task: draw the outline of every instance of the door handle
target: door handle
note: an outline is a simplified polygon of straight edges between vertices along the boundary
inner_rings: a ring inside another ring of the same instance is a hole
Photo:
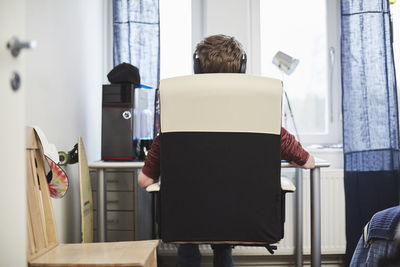
[[[13,37],[7,44],[7,48],[10,50],[11,54],[15,57],[17,57],[22,49],[32,49],[36,47],[36,42],[35,40],[27,41],[20,41],[17,37]]]

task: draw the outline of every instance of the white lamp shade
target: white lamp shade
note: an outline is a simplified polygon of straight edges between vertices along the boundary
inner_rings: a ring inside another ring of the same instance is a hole
[[[280,51],[279,50],[273,58],[272,63],[278,67],[281,70],[288,75],[290,75],[294,71],[297,66],[299,62],[299,60],[292,57]]]

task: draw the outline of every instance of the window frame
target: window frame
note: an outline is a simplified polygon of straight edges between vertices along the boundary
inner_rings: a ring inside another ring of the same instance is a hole
[[[303,145],[309,145],[316,144],[323,145],[342,144],[342,126],[341,103],[341,66],[340,62],[341,56],[340,44],[341,46],[340,35],[341,23],[340,16],[341,12],[340,5],[340,1],[334,1],[326,0],[327,16],[327,38],[328,52],[327,57],[329,57],[329,50],[332,48],[334,52],[334,61],[331,67],[329,66],[327,77],[328,77],[328,108],[328,120],[327,124],[328,132],[325,134],[301,134],[300,139]],[[253,0],[249,2],[251,15],[250,18],[251,31],[250,35],[251,43],[251,52],[252,50],[250,61],[252,73],[259,76],[261,72],[261,54],[260,21],[260,0]]]

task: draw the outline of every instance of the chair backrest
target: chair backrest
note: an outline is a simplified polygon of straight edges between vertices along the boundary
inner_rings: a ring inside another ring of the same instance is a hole
[[[58,244],[57,232],[50,196],[48,185],[45,173],[43,151],[42,147],[34,129],[26,126],[26,167],[27,212],[27,222],[28,244],[28,250],[27,252],[28,262],[43,254],[54,247]]]
[[[282,238],[281,214],[280,155],[282,84],[280,80],[241,74],[202,74],[160,80],[161,137],[161,238],[167,242],[196,242],[205,243],[220,242],[238,244],[267,244],[274,243]]]

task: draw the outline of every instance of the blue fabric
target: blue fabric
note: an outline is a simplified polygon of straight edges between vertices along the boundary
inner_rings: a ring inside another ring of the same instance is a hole
[[[374,213],[379,211],[388,207],[392,207],[398,204],[398,197],[399,192],[398,187],[398,182],[397,171],[390,172],[388,171],[374,172],[345,172],[344,181],[345,188],[346,214],[346,263],[348,264],[364,227],[373,215]]]
[[[387,0],[341,0],[341,39],[342,93],[343,139],[345,178],[346,218],[347,255],[347,265],[355,248],[363,227],[375,212],[394,206],[399,202],[399,136],[397,95],[393,54],[389,4]],[[376,190],[363,190],[359,187],[372,188]],[[374,187],[377,183],[383,186]]]
[[[361,235],[350,264],[351,267],[366,266],[378,266],[380,260],[392,257],[397,253],[398,245],[398,241],[395,240],[400,221],[400,206],[389,208],[374,214],[367,226],[368,230],[365,235]]]
[[[396,206],[376,213],[372,218],[369,224],[367,242],[372,241],[370,240],[374,239],[394,240],[396,232],[400,222],[400,206]]]
[[[199,246],[195,244],[183,244],[178,246],[178,261],[181,267],[200,267],[201,261],[201,255],[199,250]],[[212,245],[213,253],[213,263],[214,267],[234,267],[232,256],[232,246],[230,245],[220,244],[222,245]]]
[[[129,63],[139,68],[142,84],[155,88],[158,86],[160,68],[159,66],[160,54],[159,50],[160,44],[159,0],[113,0],[113,22],[114,38],[113,57],[115,66],[123,62]]]
[[[396,251],[397,243],[391,239],[391,241],[385,240],[375,240],[370,246],[366,247],[363,237],[361,237],[356,248],[350,263],[350,267],[368,267],[379,266],[379,261],[384,258],[392,257]]]
[[[396,85],[391,38],[389,7],[388,0],[342,0],[342,89],[343,127],[345,162],[346,171],[377,171],[398,169],[399,134]]]

